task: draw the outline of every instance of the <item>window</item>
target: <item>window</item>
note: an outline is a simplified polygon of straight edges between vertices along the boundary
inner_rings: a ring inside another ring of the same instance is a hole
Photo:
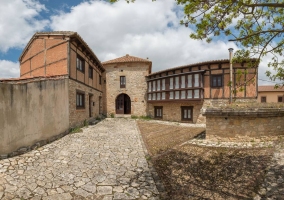
[[[160,80],[157,80],[157,91],[160,91]]]
[[[148,82],[148,92],[151,92],[151,82]]]
[[[194,90],[194,98],[199,98],[199,89],[195,89],[197,90]]]
[[[194,77],[194,87],[199,87],[199,74],[195,74]]]
[[[155,106],[154,109],[155,115],[154,113],[155,117],[156,118],[162,118],[163,114],[163,107],[159,106]]]
[[[185,88],[185,76],[181,76],[181,88]]]
[[[102,77],[103,76],[99,75],[99,83],[101,86],[102,82]]]
[[[175,99],[179,99],[179,91],[175,91]]]
[[[162,90],[165,90],[165,79],[162,79]]]
[[[181,91],[181,99],[185,99],[186,93],[186,91]]]
[[[156,93],[153,93],[152,96],[152,100],[156,100]]]
[[[169,99],[173,99],[174,97],[174,92],[170,92],[170,94]]]
[[[181,109],[181,119],[184,121],[192,121],[192,113],[193,107],[191,106],[182,106]]]
[[[266,103],[266,96],[262,96],[261,99],[261,103]]]
[[[166,99],[165,98],[165,92],[162,92],[162,100]]]
[[[278,96],[278,102],[283,102],[283,96]]]
[[[187,99],[192,99],[192,90],[188,90],[187,93]]]
[[[160,100],[161,93],[157,93],[157,100]]]
[[[82,108],[85,108],[85,94],[82,92],[77,92],[76,95],[76,108],[80,108],[78,109]]]
[[[93,79],[93,68],[89,66],[89,78]]]
[[[188,83],[187,87],[192,87],[192,75],[188,75],[188,82],[186,83]]]
[[[175,77],[175,89],[178,89],[179,87],[179,77],[177,77],[179,76]]]
[[[211,75],[211,87],[222,87],[223,85],[223,77],[220,73],[220,75]]]
[[[170,78],[170,87],[168,88],[173,89],[173,78]]]
[[[78,70],[84,73],[85,69],[85,64],[84,66],[85,63],[83,58],[78,55],[77,56],[77,62],[76,66],[77,70]]]
[[[124,76],[120,76],[120,88],[125,88],[126,86],[126,77]]]
[[[152,87],[153,91],[156,91],[156,84],[154,80],[152,83],[153,89]]]
[[[148,100],[152,100],[152,94],[148,94]]]

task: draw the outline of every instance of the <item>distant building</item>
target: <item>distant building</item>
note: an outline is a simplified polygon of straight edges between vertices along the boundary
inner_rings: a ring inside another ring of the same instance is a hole
[[[263,103],[269,103],[284,102],[284,87],[275,89],[274,86],[275,85],[267,85],[263,86],[259,86],[258,89],[258,97],[257,101]]]

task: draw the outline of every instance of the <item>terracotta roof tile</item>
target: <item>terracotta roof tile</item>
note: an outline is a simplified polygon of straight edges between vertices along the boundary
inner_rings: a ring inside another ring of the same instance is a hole
[[[107,61],[101,63],[104,65],[106,64],[121,63],[125,63],[138,62],[153,63],[150,60],[137,57],[133,56],[131,56],[128,54],[126,54],[126,56],[121,57]]]
[[[258,92],[263,92],[276,91],[280,92],[279,91],[281,92],[282,90],[284,93],[284,87],[280,88],[282,87],[280,87],[276,89],[275,90],[274,85],[266,85],[262,86],[258,86]]]

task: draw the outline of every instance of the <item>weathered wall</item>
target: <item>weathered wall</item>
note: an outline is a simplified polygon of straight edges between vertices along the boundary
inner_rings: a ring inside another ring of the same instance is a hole
[[[60,79],[56,80],[50,79],[48,80],[30,80],[31,82],[13,84],[9,83],[0,83],[0,128],[1,126],[0,135],[1,140],[0,143],[0,154],[6,154],[16,150],[21,147],[25,147],[33,144],[41,140],[45,140],[68,130],[69,126],[68,95],[68,79]]]
[[[130,97],[131,101],[131,114],[138,116],[146,116],[146,103],[147,87],[146,78],[147,74],[148,76],[149,64],[145,63],[120,63],[116,64],[103,65],[106,71],[105,74],[106,83],[106,94],[105,98],[106,102],[106,111],[107,115],[114,114],[116,113],[115,102],[118,95],[124,93]],[[120,88],[120,76],[126,76],[126,88]]]
[[[211,139],[216,139],[225,141],[240,140],[251,140],[252,136],[254,138],[269,136],[273,136],[284,135],[284,123],[283,125],[284,117],[284,109],[270,109],[264,108],[260,109],[251,109],[247,110],[243,109],[232,110],[220,109],[215,108],[213,109],[209,109],[205,112],[206,120],[206,138]]]
[[[94,89],[94,88],[82,84],[76,81],[69,79],[69,114],[70,112],[69,120],[69,124],[71,128],[80,124],[85,120],[90,120],[88,119],[93,118],[100,116],[98,115],[102,113],[102,99],[100,103],[100,98],[102,98],[102,92]],[[83,92],[85,96],[85,107],[83,108],[77,109],[76,106],[76,92],[78,91]],[[91,103],[89,100],[90,95],[91,97]],[[90,116],[90,107],[91,108],[91,118]]]
[[[202,116],[200,116],[200,109],[202,108],[203,104],[203,102],[162,102],[158,103],[148,103],[148,114],[150,117],[154,117],[154,107],[157,106],[162,106],[163,108],[163,116],[162,120],[171,121],[175,121],[182,122],[181,115],[181,106],[193,106],[193,120],[191,121],[185,121],[183,122],[192,123],[205,123],[205,118]]]

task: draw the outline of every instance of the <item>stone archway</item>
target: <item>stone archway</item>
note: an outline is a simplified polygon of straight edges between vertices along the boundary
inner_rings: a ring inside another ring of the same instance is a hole
[[[130,97],[126,94],[122,93],[123,94],[118,95],[116,99],[116,114],[131,114],[131,101]]]

